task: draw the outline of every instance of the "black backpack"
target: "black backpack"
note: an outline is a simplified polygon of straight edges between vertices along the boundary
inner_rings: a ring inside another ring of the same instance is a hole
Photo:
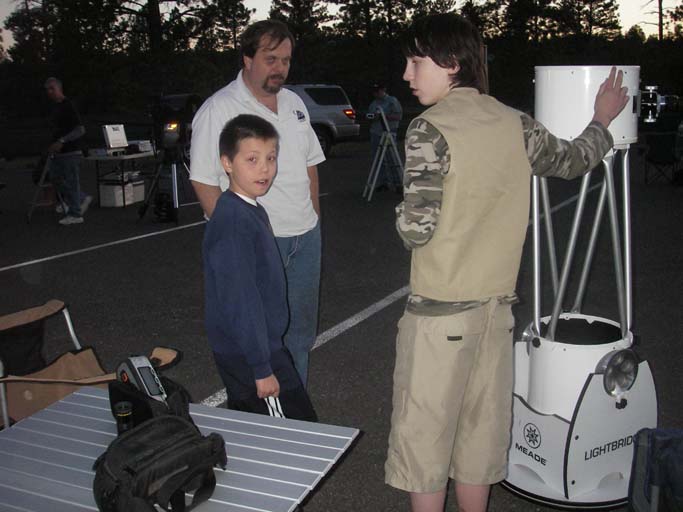
[[[189,415],[190,394],[181,384],[163,376],[158,377],[167,394],[166,400],[162,402],[150,397],[129,382],[114,381],[109,383],[109,396],[112,413],[116,419],[115,405],[126,401],[131,409],[127,427],[131,429],[120,434],[96,461],[93,468],[96,472],[93,489],[96,502],[101,512],[152,512],[156,510],[154,504],[159,504],[163,509],[181,512],[185,510],[185,492],[194,492],[193,501],[188,510],[211,496],[215,487],[214,465],[225,468],[227,461],[224,440],[219,434],[213,433],[203,437]]]
[[[224,440],[219,434],[213,433],[203,437],[196,426],[185,418],[168,414],[164,414],[147,420],[116,438],[94,464],[96,472],[93,490],[98,509],[103,512],[152,512],[156,510],[153,504],[159,504],[165,511],[183,512],[208,499],[213,492],[216,482],[213,468],[217,465],[225,469],[227,462]],[[194,494],[191,505],[185,506],[185,492]]]

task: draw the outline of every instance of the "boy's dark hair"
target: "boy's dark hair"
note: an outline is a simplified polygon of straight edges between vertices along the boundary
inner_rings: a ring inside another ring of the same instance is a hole
[[[279,140],[279,135],[276,129],[271,123],[260,117],[248,114],[243,114],[237,116],[226,123],[220,134],[219,141],[219,146],[220,156],[226,156],[232,161],[239,150],[239,143],[243,140],[249,138],[254,138],[262,140]]]
[[[476,88],[480,93],[485,93],[484,72],[481,50],[482,42],[480,35],[474,25],[463,17],[453,13],[445,13],[422,17],[414,21],[402,37],[401,44],[403,53],[407,58],[414,57],[429,57],[440,67],[447,68],[459,66],[459,71],[451,76],[452,87],[469,87]]]
[[[295,45],[295,40],[293,35],[285,23],[278,20],[270,19],[254,22],[244,31],[240,39],[240,62],[242,67],[244,62],[243,56],[253,58],[257,51],[263,37],[267,36],[271,45],[268,49],[275,49],[286,39],[290,40],[293,50]]]

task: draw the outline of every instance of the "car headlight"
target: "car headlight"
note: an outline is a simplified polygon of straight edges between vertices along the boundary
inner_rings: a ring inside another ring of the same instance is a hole
[[[179,124],[180,123],[175,122],[171,122],[164,125],[164,131],[169,132],[175,132],[178,130]]]
[[[618,396],[629,390],[635,382],[638,371],[638,358],[634,351],[629,349],[611,351],[601,359],[596,368],[596,374],[603,374],[603,383],[606,393],[612,396]]]

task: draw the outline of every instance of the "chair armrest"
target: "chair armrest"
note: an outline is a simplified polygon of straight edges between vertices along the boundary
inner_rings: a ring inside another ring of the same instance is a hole
[[[28,324],[45,319],[61,311],[65,306],[64,302],[53,299],[42,305],[6,315],[0,317],[0,331],[7,330],[19,326]]]

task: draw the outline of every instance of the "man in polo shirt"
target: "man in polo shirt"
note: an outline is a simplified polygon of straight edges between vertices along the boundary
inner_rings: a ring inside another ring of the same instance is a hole
[[[285,24],[274,20],[264,20],[250,25],[243,34],[241,40],[242,68],[236,79],[207,99],[195,116],[192,124],[191,165],[190,179],[206,216],[210,218],[220,193],[228,188],[229,180],[219,161],[218,139],[221,131],[227,121],[240,114],[253,114],[264,118],[275,126],[280,136],[277,175],[269,192],[258,199],[268,213],[286,272],[290,322],[284,341],[291,354],[304,386],[307,380],[308,354],[315,340],[317,328],[321,246],[320,237],[317,165],[325,159],[303,102],[296,94],[282,87],[288,74],[295,39]]]

